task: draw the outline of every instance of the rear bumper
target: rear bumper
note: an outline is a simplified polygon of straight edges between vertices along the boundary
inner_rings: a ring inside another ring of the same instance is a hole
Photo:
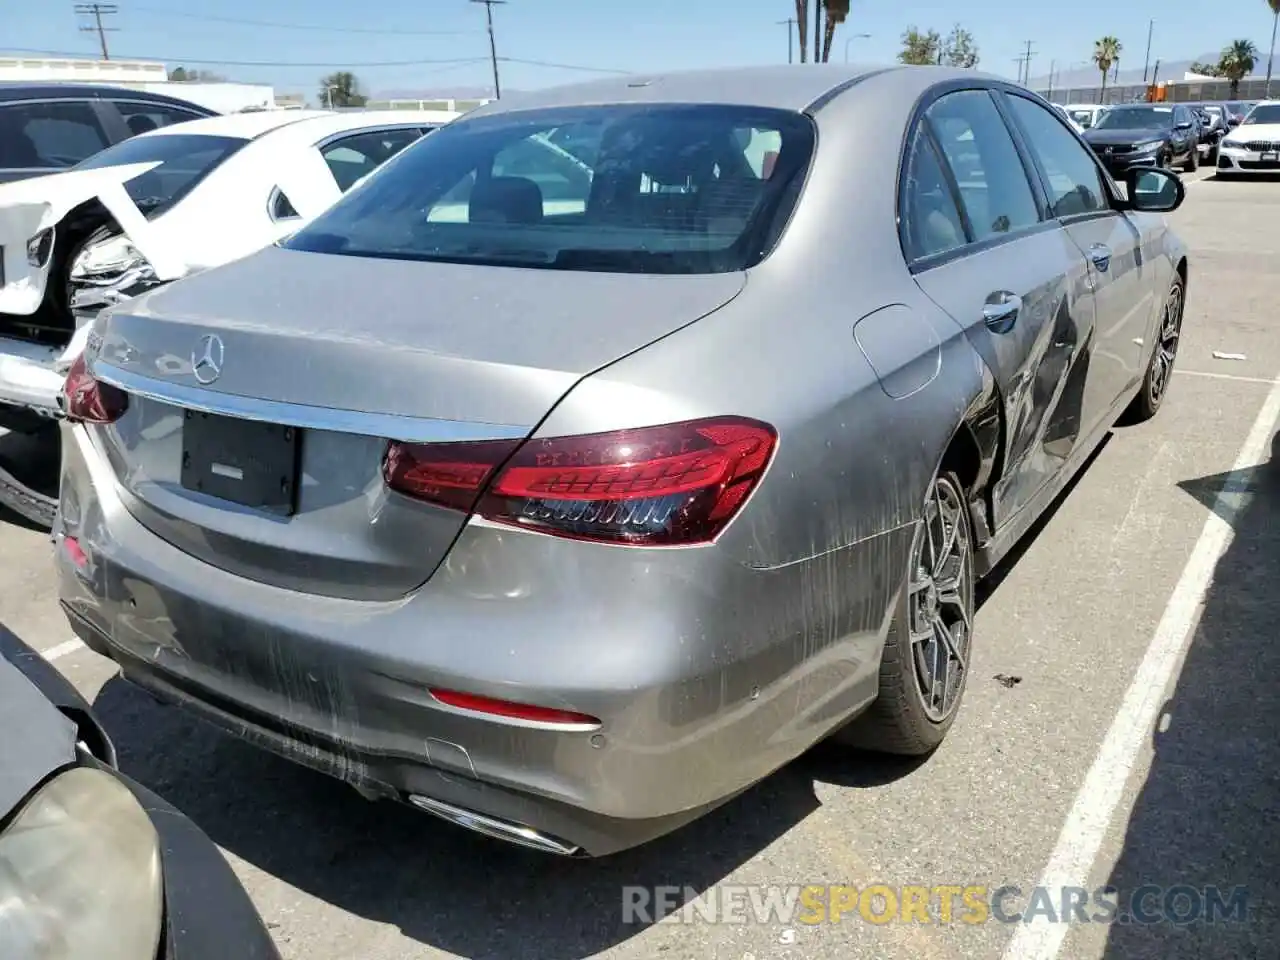
[[[60,348],[11,338],[0,337],[0,403],[36,412],[53,418],[59,414],[58,398],[65,377],[58,372],[59,360],[64,351]]]
[[[912,531],[905,527],[821,558],[772,570],[753,570],[724,559],[715,548],[663,552],[591,546],[530,534],[468,526],[428,585],[394,603],[310,596],[234,576],[174,549],[135,520],[86,429],[65,426],[60,540],[74,534],[90,559],[82,569],[57,550],[61,598],[74,630],[95,650],[118,661],[126,677],[166,698],[191,707],[226,730],[376,794],[431,799],[530,827],[598,856],[631,846],[680,826],[779,768],[871,702],[877,690],[880,652],[896,592],[867,570],[904,569]],[[429,686],[581,712],[601,719],[599,729],[569,731],[452,709],[433,699]]]

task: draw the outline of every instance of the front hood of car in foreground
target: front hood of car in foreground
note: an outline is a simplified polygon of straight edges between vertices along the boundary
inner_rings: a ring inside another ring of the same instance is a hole
[[[0,185],[0,247],[3,257],[3,271],[0,275],[0,313],[29,315],[38,310],[43,300],[51,265],[57,258],[59,237],[53,236],[53,252],[40,263],[31,263],[27,246],[44,231],[52,229],[74,208],[96,198],[114,218],[136,247],[152,264],[158,277],[164,281],[183,275],[184,266],[171,247],[160,242],[153,228],[124,189],[124,184],[158,165],[155,161],[64,172]]]

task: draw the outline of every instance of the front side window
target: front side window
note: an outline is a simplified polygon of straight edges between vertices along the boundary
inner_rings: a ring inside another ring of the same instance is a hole
[[[372,172],[400,151],[418,139],[422,134],[419,127],[399,129],[362,132],[330,142],[321,149],[321,153],[341,191],[345,192],[361,179]]]
[[[1088,150],[1048,111],[1029,99],[1019,96],[1006,96],[1006,100],[1030,147],[1045,174],[1048,189],[1051,215],[1057,218],[1103,210],[1109,207],[1100,173]]]
[[[0,106],[0,167],[59,170],[69,168],[102,150],[108,142],[92,106],[86,102],[65,101],[41,103],[18,103]]]
[[[969,90],[941,96],[928,110],[926,114],[957,183],[962,202],[977,241],[1029,227],[1039,222],[1039,213],[1027,174],[1007,126],[987,90]]]
[[[126,191],[148,220],[170,209],[218,166],[250,141],[241,138],[180,133],[170,134],[137,137],[121,142],[78,165],[77,169],[91,169],[147,162],[156,163],[154,167],[127,181],[124,185]]]
[[[285,243],[289,248],[344,255],[634,273],[711,273],[745,269],[764,257],[797,200],[795,186],[807,170],[816,142],[811,120],[797,112],[733,106],[608,105],[519,112],[454,121],[413,146],[360,190],[350,194]]]

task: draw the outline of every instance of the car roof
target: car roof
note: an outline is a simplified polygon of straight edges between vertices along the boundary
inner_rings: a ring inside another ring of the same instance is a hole
[[[215,117],[216,112],[184,98],[140,89],[102,84],[65,83],[58,82],[37,83],[10,81],[0,81],[0,102],[11,102],[27,100],[44,100],[53,98],[80,99],[128,99],[188,107]]]
[[[534,91],[508,94],[467,114],[467,116],[491,116],[509,112],[572,106],[641,103],[730,105],[814,112],[840,92],[865,80],[876,78],[876,94],[914,96],[935,83],[955,78],[978,78],[1007,83],[1006,79],[959,68],[871,64],[817,64],[708,69],[628,75],[575,83]]]
[[[387,125],[412,124],[441,124],[455,118],[458,114],[442,111],[404,111],[398,110],[351,112],[341,112],[321,110],[269,110],[233,114],[190,121],[146,132],[140,136],[151,137],[183,134],[234,137],[253,139],[286,127],[295,129],[300,137],[315,135],[321,137],[333,133]]]

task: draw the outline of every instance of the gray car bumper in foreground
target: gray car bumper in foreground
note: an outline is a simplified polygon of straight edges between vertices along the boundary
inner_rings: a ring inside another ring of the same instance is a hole
[[[887,571],[904,570],[912,532],[909,526],[804,562],[768,570],[745,567],[715,548],[644,550],[586,544],[470,523],[428,584],[395,602],[354,601],[307,595],[240,578],[184,554],[139,524],[86,429],[66,426],[58,558],[61,597],[74,630],[89,646],[119,662],[125,677],[239,735],[377,795],[397,797],[472,828],[503,834],[473,814],[544,835],[533,845],[563,853],[607,854],[668,832],[758,781],[827,734],[874,697],[889,612],[900,585]],[[584,713],[601,722],[572,730],[456,709],[434,699],[430,687]],[[85,554],[77,562],[65,541],[73,536]]]

